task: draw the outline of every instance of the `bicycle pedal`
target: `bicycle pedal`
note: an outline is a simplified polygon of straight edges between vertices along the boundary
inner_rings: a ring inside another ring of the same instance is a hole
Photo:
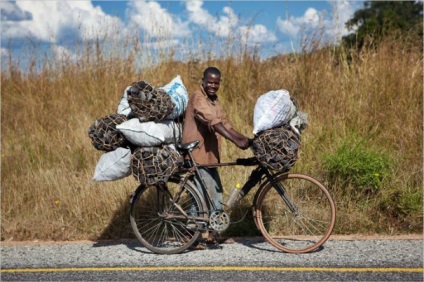
[[[200,225],[198,229],[200,232],[206,232],[208,230],[207,225],[206,223],[202,223],[198,224]]]
[[[187,225],[186,223],[186,228],[190,230],[194,231],[198,230],[198,226],[194,223],[188,223]]]
[[[202,232],[207,231],[207,228],[206,223],[200,223],[190,222],[188,223],[187,223],[185,227],[190,230],[194,231],[198,231]]]

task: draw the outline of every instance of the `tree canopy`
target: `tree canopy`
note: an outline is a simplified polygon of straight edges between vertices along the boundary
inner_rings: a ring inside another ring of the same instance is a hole
[[[343,37],[343,41],[350,47],[354,47],[361,49],[365,43],[372,45],[381,38],[387,35],[406,35],[419,36],[422,40],[423,34],[423,2],[419,1],[364,1],[364,8],[356,11],[351,19],[346,23],[346,27],[350,30],[357,28],[355,32]]]

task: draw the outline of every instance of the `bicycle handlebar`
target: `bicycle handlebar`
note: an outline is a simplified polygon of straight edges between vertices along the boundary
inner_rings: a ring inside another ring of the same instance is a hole
[[[252,157],[248,158],[240,158],[236,159],[236,163],[237,165],[250,166],[257,165],[258,163],[258,162],[256,157]]]

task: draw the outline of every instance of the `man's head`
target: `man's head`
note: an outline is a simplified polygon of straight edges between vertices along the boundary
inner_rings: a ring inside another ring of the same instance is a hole
[[[215,67],[208,67],[204,72],[203,74],[202,83],[204,90],[208,96],[210,96],[215,97],[218,90],[219,90],[221,79],[221,72]]]

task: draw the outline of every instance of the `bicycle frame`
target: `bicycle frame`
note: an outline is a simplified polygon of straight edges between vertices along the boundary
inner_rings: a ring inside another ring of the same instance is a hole
[[[231,223],[228,212],[240,203],[240,197],[233,203],[223,204],[223,210],[216,210],[216,206],[206,186],[207,181],[204,180],[199,169],[238,166],[254,166],[248,179],[243,186],[241,194],[245,197],[254,187],[256,191],[252,203],[255,224],[267,240],[275,247],[280,250],[291,253],[303,253],[315,250],[323,244],[329,237],[334,227],[335,221],[335,206],[330,194],[324,185],[317,180],[307,175],[273,171],[254,157],[239,159],[231,162],[219,163],[205,165],[194,162],[192,151],[197,145],[198,141],[192,143],[176,145],[181,154],[185,156],[186,160],[177,173],[173,174],[166,182],[161,182],[154,186],[140,185],[131,197],[131,204],[130,217],[131,225],[137,237],[143,245],[153,252],[170,254],[184,251],[197,240],[200,233],[213,230],[220,232],[225,231]],[[310,204],[318,209],[303,208]],[[281,229],[275,229],[274,226],[282,224]],[[196,177],[196,183],[192,180]]]
[[[183,181],[186,181],[193,176],[197,176],[199,181],[200,181],[202,187],[201,187],[207,207],[209,211],[211,210],[216,211],[216,206],[210,195],[209,196],[208,190],[204,181],[200,173],[199,168],[216,168],[220,167],[239,166],[246,166],[248,165],[244,165],[239,162],[235,161],[231,162],[219,163],[204,165],[196,163],[194,160],[191,150],[188,150],[188,152],[192,166],[191,170],[188,170],[192,172],[188,174],[187,173],[185,180]],[[251,166],[258,164],[252,162]],[[255,185],[261,180],[259,179],[257,183]],[[247,160],[249,159],[245,159],[243,160]]]
[[[204,165],[196,163],[192,155],[191,150],[188,150],[188,152],[192,166],[185,178],[183,184],[190,178],[196,175],[201,182],[201,186],[205,201],[207,205],[208,210],[216,211],[216,206],[214,202],[209,194],[204,181],[199,171],[199,168],[213,168],[235,166],[257,166],[258,175],[252,178],[252,182],[250,184],[251,188],[247,191],[246,191],[245,195],[255,186],[262,180],[262,176],[265,175],[267,179],[273,186],[292,212],[297,216],[297,209],[292,203],[285,192],[285,189],[277,182],[275,180],[276,175],[274,174],[267,168],[259,162],[257,162],[256,158],[251,158],[239,159],[235,161],[231,162],[219,163]],[[259,193],[262,187],[260,187],[258,191]],[[244,185],[248,184],[246,182]]]

